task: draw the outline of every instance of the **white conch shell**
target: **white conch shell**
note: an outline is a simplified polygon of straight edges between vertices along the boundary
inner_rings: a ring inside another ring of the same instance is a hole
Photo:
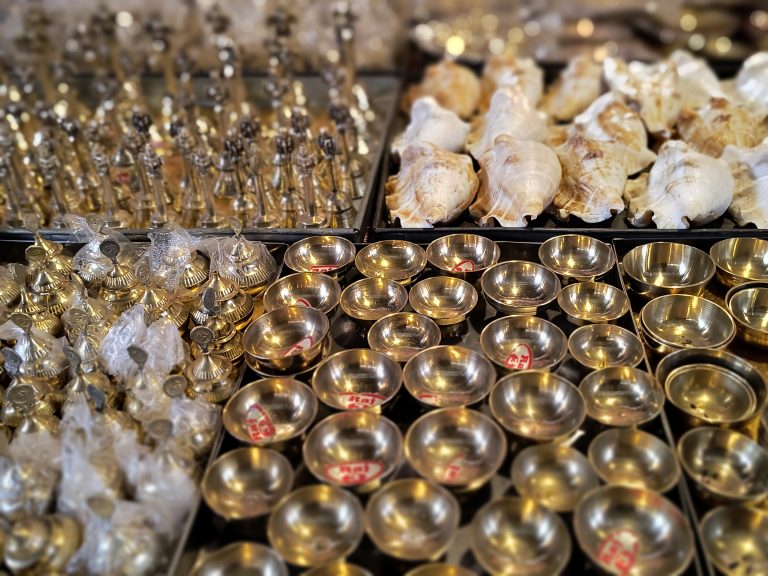
[[[744,108],[736,105],[726,98],[712,98],[707,105],[696,110],[683,110],[678,119],[677,128],[681,138],[696,150],[713,157],[720,157],[726,145],[750,148],[758,144],[760,139],[756,129],[758,124],[750,112]]]
[[[440,106],[433,97],[424,97],[416,100],[411,107],[411,118],[406,130],[393,141],[392,151],[399,156],[410,145],[428,142],[451,152],[459,152],[463,151],[470,129],[470,125],[462,121],[455,113]]]
[[[725,96],[717,76],[704,59],[694,57],[690,52],[679,49],[673,52],[668,59],[676,65],[679,78],[679,90],[681,94],[683,108],[696,108],[706,105],[711,98]]]
[[[726,162],[700,153],[692,149],[683,141],[674,140],[663,143],[656,161],[649,174],[643,174],[641,178],[628,184],[625,194],[628,203],[629,221],[638,226],[647,226],[653,221],[659,229],[686,229],[693,225],[706,224],[720,217],[728,208],[733,197],[734,182]]]
[[[520,140],[528,140],[545,141],[548,136],[548,129],[545,115],[532,107],[527,98],[517,86],[508,86],[500,88],[494,93],[489,110],[483,117],[477,118],[473,124],[469,139],[468,149],[475,158],[479,158],[486,147],[491,146],[499,135],[505,134]]]
[[[578,114],[584,111],[601,93],[601,82],[602,68],[589,54],[580,54],[571,59],[556,81],[547,91],[541,104],[541,109],[558,121],[570,121]]]
[[[469,156],[446,151],[428,143],[424,143],[407,147],[402,155],[400,172],[387,180],[385,187],[386,195],[385,200],[392,222],[399,218],[401,226],[405,228],[422,227],[431,227],[435,224],[450,221],[456,218],[470,205],[476,194],[479,183]]]
[[[763,51],[754,54],[745,60],[735,80],[735,87],[741,98],[753,108],[755,112],[761,115],[768,114],[768,51]]]
[[[648,142],[648,136],[640,116],[619,98],[615,92],[608,92],[597,99],[581,114],[575,118],[571,131],[580,131],[589,139],[611,144],[615,155],[620,159],[625,166],[628,175],[634,174],[642,170],[655,160],[656,156],[647,146]]]
[[[527,97],[531,106],[537,106],[542,97],[544,85],[544,76],[543,71],[531,58],[519,58],[511,54],[506,54],[493,55],[489,57],[484,67],[482,75],[482,97],[481,108],[487,108],[489,101],[498,88],[505,86],[518,86]]]
[[[530,219],[536,218],[550,205],[558,189],[561,178],[561,168],[557,156],[551,148],[539,142],[516,140],[508,136],[502,135],[497,138],[493,146],[486,149],[478,160],[483,170],[479,171],[480,184],[477,199],[470,207],[470,215],[482,225],[488,224],[491,219],[495,219],[503,227],[525,227]]]
[[[552,205],[554,214],[561,220],[567,220],[569,216],[575,216],[589,223],[601,222],[624,210],[622,195],[627,179],[626,169],[620,159],[615,155],[611,144],[588,139],[580,132],[572,132],[562,146],[556,150],[562,169],[562,180]]]
[[[634,61],[628,64],[620,58],[608,58],[604,61],[603,70],[604,78],[611,89],[616,91],[630,104],[637,108],[649,133],[658,133],[668,131],[673,125],[682,107],[682,100],[678,85],[678,74],[674,62],[664,61],[652,65]]]
[[[759,145],[751,149],[738,148],[731,146],[726,147],[721,157],[730,167],[735,184],[733,199],[729,208],[729,212],[739,226],[745,226],[752,223],[761,229],[768,228],[768,137]]]
[[[463,118],[470,118],[478,106],[481,94],[481,88],[480,81],[473,71],[467,67],[450,60],[443,60],[438,63],[427,67],[422,81],[417,85],[411,86],[404,96],[401,105],[404,112],[408,112],[415,100],[424,96],[431,96],[443,107],[454,112]]]

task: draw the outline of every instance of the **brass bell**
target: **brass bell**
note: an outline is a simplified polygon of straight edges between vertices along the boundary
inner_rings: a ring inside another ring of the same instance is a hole
[[[264,243],[251,241],[242,236],[242,224],[236,219],[232,219],[231,223],[235,236],[222,241],[221,261],[219,265],[219,272],[221,276],[236,283],[243,291],[252,296],[262,293],[277,276],[277,264]]]
[[[212,403],[221,403],[227,400],[234,392],[237,385],[239,374],[231,362],[224,357],[212,354],[210,347],[213,341],[213,330],[204,326],[199,326],[192,329],[190,336],[191,340],[201,349],[202,354],[186,367],[185,374],[188,381],[187,394],[190,398],[201,398]]]
[[[142,290],[134,273],[130,267],[119,263],[118,256],[120,252],[120,247],[118,243],[110,238],[101,243],[100,247],[101,253],[112,261],[112,267],[103,279],[101,286],[97,292],[98,298],[104,301],[119,314],[133,306],[141,296]]]
[[[225,357],[235,365],[240,364],[244,356],[244,350],[242,342],[242,333],[236,330],[234,325],[220,314],[220,307],[215,300],[215,292],[209,288],[203,292],[202,302],[204,309],[208,312],[208,317],[203,325],[213,331],[213,340],[210,345],[211,353]],[[202,353],[201,347],[192,341],[191,352],[194,358],[199,357]]]
[[[189,311],[185,305],[180,301],[175,301],[170,293],[166,290],[152,284],[150,270],[148,266],[142,265],[137,269],[137,276],[143,285],[144,291],[136,303],[143,304],[148,324],[163,318],[167,318],[183,332],[186,328],[189,317]]]
[[[216,303],[219,307],[219,314],[226,319],[234,324],[238,330],[242,330],[249,324],[254,307],[254,303],[252,297],[239,288],[236,283],[221,276],[218,271],[212,271],[210,278],[194,301],[192,315],[194,322],[199,325],[203,325],[208,318],[208,312],[203,305],[202,298],[204,291],[210,289],[214,291]]]

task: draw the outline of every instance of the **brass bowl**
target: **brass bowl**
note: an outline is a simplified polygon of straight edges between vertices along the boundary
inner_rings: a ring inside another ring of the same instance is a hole
[[[319,310],[296,306],[291,306],[263,314],[248,327],[243,336],[246,361],[251,368],[258,372],[278,375],[299,373],[316,364],[330,347],[329,331],[330,327],[328,317]]]
[[[582,550],[594,564],[608,573],[638,576],[656,575],[675,576],[683,573],[694,557],[694,538],[688,521],[679,509],[670,501],[653,491],[625,486],[605,486],[594,490],[583,499],[576,508],[573,521],[576,538]]]
[[[460,277],[466,280],[472,280],[478,278],[485,269],[497,263],[500,255],[500,247],[490,239],[474,234],[451,234],[439,238],[430,243],[426,249],[426,253],[429,264],[441,274]]]
[[[427,262],[427,258],[425,250],[416,244],[402,240],[385,240],[370,244],[361,249],[355,258],[355,264],[360,273],[369,278],[384,278],[406,285],[411,283],[424,269]]]
[[[270,449],[254,447],[245,447],[226,452],[214,461],[206,471],[202,481],[202,494],[209,507],[218,515],[228,520],[249,519],[268,514],[274,505],[291,490],[293,482],[293,470],[287,458],[278,452]]]
[[[365,322],[373,322],[393,313],[400,312],[405,306],[408,300],[408,292],[403,286],[392,280],[379,278],[366,278],[350,284],[342,293],[340,303],[342,311],[354,320]]]
[[[618,319],[629,311],[629,300],[623,291],[608,284],[597,282],[580,282],[566,286],[561,290],[557,297],[558,304],[571,323],[578,325],[589,323],[607,323]]]
[[[511,472],[512,482],[520,496],[532,499],[551,510],[558,512],[572,512],[583,496],[599,485],[599,479],[588,459],[580,452],[572,447],[560,444],[551,443],[531,446],[524,449],[515,456]]]
[[[406,363],[403,372],[404,384],[409,393],[421,403],[434,407],[459,407],[477,403],[487,396],[496,380],[496,372],[491,362],[482,354],[460,346],[436,346],[419,352]]]
[[[430,318],[440,325],[451,325],[463,321],[467,315],[474,309],[478,299],[477,291],[470,283],[460,279],[446,276],[436,276],[420,281],[411,288],[409,296],[409,302],[414,311]]]
[[[499,426],[490,418],[478,411],[461,408],[447,408],[428,412],[412,423],[405,436],[405,448],[406,458],[418,474],[434,482],[464,490],[473,490],[487,483],[494,475],[505,459],[507,450],[506,436]]]
[[[311,569],[302,573],[302,576],[372,576],[368,570],[355,565],[343,562],[326,565]]]
[[[241,442],[259,446],[281,443],[301,435],[313,422],[318,410],[317,399],[307,385],[296,380],[285,378],[268,378],[253,382],[243,387],[229,399],[223,411],[223,423],[228,433]]]
[[[308,434],[303,446],[303,458],[309,470],[319,481],[337,486],[354,488],[360,491],[366,491],[377,487],[379,483],[395,472],[401,461],[403,448],[402,436],[397,426],[387,418],[367,411],[360,410],[333,414],[320,422]]]
[[[746,436],[733,430],[721,428],[702,426],[688,431],[679,439],[677,450],[678,458],[684,470],[702,492],[717,499],[729,502],[757,502],[768,496],[768,451]]]
[[[517,260],[513,260],[499,263],[486,270],[481,277],[481,289],[490,305],[498,311],[508,314],[535,314],[538,308],[545,306],[555,300],[561,288],[560,280],[553,272],[543,266],[532,262]]]
[[[342,559],[354,551],[361,542],[363,534],[363,510],[357,498],[348,491],[332,486],[316,484],[300,488],[284,497],[274,509],[268,520],[267,535],[270,545],[289,563],[301,567],[328,564]]]
[[[287,267],[296,272],[324,273],[334,278],[340,278],[355,261],[356,249],[353,243],[346,239],[334,236],[309,236],[289,246],[284,255],[284,262]]]
[[[383,405],[393,399],[401,387],[402,379],[402,369],[398,363],[384,353],[366,349],[349,349],[333,354],[317,367],[312,378],[312,387],[318,399],[332,409],[342,410],[372,409],[379,412]]]
[[[547,441],[567,436],[579,428],[585,419],[585,404],[580,392],[572,383],[558,375],[544,371],[530,370],[510,374],[499,380],[492,390],[489,399],[490,408],[494,417],[505,429],[519,436],[539,441]]]
[[[585,402],[587,416],[606,426],[619,427],[637,426],[650,421],[660,414],[663,408],[665,397],[664,391],[653,376],[639,369],[630,367],[610,367],[593,372],[583,379],[579,387]]]
[[[197,563],[192,572],[192,576],[223,576],[229,574],[256,574],[264,576],[289,576],[288,570],[282,558],[273,550],[267,546],[251,542],[236,542],[225,546],[205,556]]]
[[[659,296],[671,294],[685,294],[697,296],[702,294],[706,286],[715,274],[715,265],[711,258],[702,250],[683,244],[671,242],[654,242],[634,248],[624,256],[622,263],[629,284],[633,291],[647,298],[655,298]]]
[[[710,511],[702,518],[700,528],[703,548],[707,556],[717,569],[724,574],[743,575],[755,575],[768,573],[768,512],[750,507],[733,505],[718,507]]]
[[[466,568],[457,565],[444,563],[427,563],[407,572],[404,576],[477,576],[474,572]]]
[[[461,514],[458,502],[448,491],[433,483],[422,479],[402,479],[386,484],[370,497],[365,512],[365,524],[368,535],[379,550],[390,556],[407,561],[429,560],[441,556],[449,546],[458,529]]]
[[[494,364],[506,371],[531,369],[556,370],[567,354],[567,338],[560,328],[548,321],[535,316],[505,316],[489,323],[482,331],[480,337],[480,344],[483,352]]]
[[[386,316],[376,321],[368,331],[367,337],[369,346],[374,350],[385,353],[398,362],[406,362],[418,352],[440,344],[441,334],[439,326],[432,320],[420,314],[405,312],[398,312]]]
[[[756,238],[744,237],[724,239],[718,242],[710,248],[709,254],[715,265],[718,279],[727,287],[732,287],[749,281],[768,280],[768,240]]]
[[[729,289],[726,293],[724,300],[725,307],[730,310],[730,301],[732,300],[733,296],[744,290],[755,288],[768,288],[768,280],[764,280],[762,281],[754,281],[740,284]]]
[[[616,262],[615,253],[610,245],[589,236],[571,234],[553,237],[543,243],[539,248],[538,254],[540,262],[559,276],[566,283],[571,280],[584,281],[593,281],[609,272]]]
[[[561,574],[571,558],[571,538],[564,522],[556,513],[530,499],[513,497],[502,497],[485,505],[477,511],[470,527],[470,545],[475,558],[488,573],[512,576],[551,576]]]
[[[329,316],[332,315],[339,303],[341,295],[341,289],[339,283],[333,278],[325,274],[313,273],[296,273],[281,278],[268,287],[263,296],[264,309],[267,313],[277,309],[293,306],[315,308]]]
[[[742,340],[749,344],[763,348],[768,348],[768,287],[755,287],[741,290],[735,293],[728,302],[728,309],[735,321],[738,333]]]
[[[680,468],[673,449],[660,439],[646,432],[633,428],[613,429],[603,431],[593,439],[588,448],[588,457],[598,475],[608,485],[622,485],[651,490],[662,493],[671,489],[678,483],[680,476]]]
[[[578,328],[572,332],[568,340],[568,349],[572,357],[581,364],[594,370],[609,367],[623,366],[634,367],[641,363],[644,358],[644,351],[642,341],[631,331],[613,324],[592,324]]]

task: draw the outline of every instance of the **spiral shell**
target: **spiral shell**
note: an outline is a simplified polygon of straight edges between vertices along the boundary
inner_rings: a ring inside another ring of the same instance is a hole
[[[444,60],[427,68],[422,81],[417,85],[412,86],[406,93],[401,103],[401,107],[406,114],[410,109],[413,102],[421,97],[430,96],[434,98],[440,106],[452,111],[462,118],[469,118],[477,108],[480,100],[481,92],[480,81],[472,70],[451,60]]]
[[[677,68],[679,79],[679,87],[682,99],[682,108],[696,108],[706,105],[712,97],[725,97],[718,78],[706,60],[694,57],[690,52],[678,49],[671,54],[669,59]]]
[[[453,112],[440,106],[433,97],[424,97],[416,100],[411,107],[411,118],[406,130],[395,139],[392,145],[392,152],[400,156],[407,146],[414,144],[429,143],[452,152],[459,152],[463,151],[470,129],[469,124],[464,122]]]
[[[713,157],[720,157],[726,145],[750,148],[756,146],[759,141],[758,135],[756,130],[757,122],[750,112],[744,108],[736,105],[726,98],[711,98],[707,105],[694,111],[689,109],[684,110],[678,119],[677,128],[683,140],[696,150]]]
[[[727,145],[720,159],[728,163],[735,183],[734,194],[729,208],[729,212],[739,226],[745,226],[754,223],[759,229],[768,228],[768,138],[752,149],[739,148]]]
[[[763,51],[755,54],[746,59],[735,80],[735,86],[736,90],[742,99],[756,112],[762,115],[768,114],[768,51]]]
[[[519,58],[512,54],[505,53],[490,56],[485,64],[482,75],[482,95],[481,108],[486,109],[493,95],[500,87],[511,86],[518,86],[526,96],[532,108],[537,106],[543,94],[544,80],[543,70],[530,58]]]
[[[600,64],[596,63],[590,55],[580,54],[571,59],[556,81],[548,90],[541,103],[541,109],[556,120],[561,121],[569,121],[582,112],[601,95],[601,82],[602,68]]]

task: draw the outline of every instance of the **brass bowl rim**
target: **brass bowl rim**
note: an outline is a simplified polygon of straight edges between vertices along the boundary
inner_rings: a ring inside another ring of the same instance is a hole
[[[298,277],[308,277],[317,283],[327,285],[332,293],[332,302],[324,308],[315,308],[326,314],[334,309],[339,303],[341,296],[342,290],[338,281],[332,277],[324,273],[300,272],[297,272],[278,278],[268,285],[263,295],[263,299],[265,314],[286,306],[275,307],[271,297],[273,293],[277,293],[279,285],[288,283],[289,281]]]
[[[427,262],[435,269],[440,271],[454,274],[463,272],[458,272],[452,269],[441,267],[438,262],[434,259],[434,253],[438,246],[445,244],[451,245],[453,242],[470,237],[474,239],[480,239],[476,244],[489,244],[493,246],[491,264],[476,268],[468,273],[481,273],[497,263],[500,256],[501,251],[498,243],[491,239],[478,234],[468,233],[455,233],[439,237],[429,243],[425,251],[427,256]]]
[[[730,310],[730,302],[739,292],[753,288],[768,288],[768,279],[763,280],[756,280],[742,283],[732,287],[728,290],[724,298],[725,307]]]
[[[313,356],[321,349],[330,331],[330,322],[326,314],[317,309],[298,306],[289,306],[276,309],[270,312],[266,312],[251,322],[243,333],[242,342],[246,354],[262,362],[270,362],[275,360],[279,360],[285,357],[276,350],[268,355],[255,351],[253,346],[247,346],[247,337],[249,332],[258,333],[257,328],[260,322],[266,322],[266,317],[272,315],[277,316],[281,314],[291,314],[296,313],[304,318],[301,319],[306,327],[307,322],[319,323],[322,334],[310,347],[301,350],[301,355]]]
[[[633,252],[650,246],[661,245],[672,245],[681,246],[691,250],[694,255],[698,253],[712,264],[711,270],[708,270],[705,279],[690,283],[680,284],[654,284],[653,287],[664,290],[693,288],[705,285],[709,283],[715,275],[717,268],[707,252],[695,247],[681,242],[665,241],[653,241],[635,247],[626,253],[622,259],[622,266],[626,274],[634,281],[640,284],[650,284],[647,280],[638,277],[634,274],[631,266],[627,266],[628,259]]]
[[[278,576],[288,576],[289,572],[281,555],[271,547],[267,545],[251,541],[239,540],[220,547],[212,551],[198,560],[193,567],[191,573],[192,576],[199,576],[204,573],[201,571],[206,567],[210,559],[215,559],[223,553],[242,548],[256,550],[260,553],[267,555],[274,559],[281,568]]]
[[[344,270],[355,261],[357,250],[354,244],[349,240],[340,236],[330,235],[321,235],[317,236],[308,236],[299,240],[288,246],[282,259],[287,267],[295,272],[306,272],[313,273],[312,270],[308,270],[303,268],[296,263],[294,256],[306,245],[311,245],[318,242],[322,239],[328,241],[332,244],[341,245],[351,254],[350,258],[340,264],[334,269],[323,273],[337,273]]]
[[[584,399],[585,405],[585,410],[590,418],[601,424],[615,428],[622,428],[638,426],[651,421],[662,413],[666,399],[665,391],[653,374],[637,367],[623,366],[608,366],[594,371],[586,375],[580,382],[578,387]],[[623,371],[625,370],[631,371],[634,376],[640,376],[632,381],[636,382],[641,381],[650,386],[647,387],[649,391],[656,391],[655,398],[658,403],[655,412],[646,415],[644,419],[632,423],[627,426],[620,426],[605,422],[603,418],[598,418],[592,409],[591,403],[586,399],[592,397],[592,394],[586,394],[584,389],[585,383],[589,385],[596,381],[602,383],[599,378],[609,372]]]
[[[456,277],[440,275],[423,279],[412,286],[409,292],[408,298],[408,302],[415,312],[434,320],[433,316],[430,315],[434,309],[433,307],[423,306],[417,302],[414,296],[419,288],[428,292],[434,287],[431,285],[452,284],[459,286],[466,285],[464,286],[470,297],[461,301],[462,306],[449,308],[455,312],[455,316],[444,318],[438,318],[443,321],[458,317],[463,317],[470,313],[475,307],[478,301],[478,293],[472,283]]]
[[[548,268],[538,263],[526,260],[514,259],[499,262],[485,269],[480,279],[480,284],[481,290],[484,295],[494,306],[499,305],[507,309],[516,308],[524,309],[545,307],[555,301],[562,287],[562,283],[556,274]],[[502,300],[497,298],[494,293],[488,290],[487,283],[491,281],[485,279],[490,277],[494,270],[503,266],[520,266],[518,265],[534,266],[532,267],[539,268],[555,282],[555,287],[551,294],[546,294],[544,299],[533,304],[524,306],[519,306],[512,304],[507,304]]]
[[[395,313],[400,312],[404,309],[408,302],[408,292],[403,285],[394,280],[386,278],[366,277],[352,283],[345,287],[341,294],[339,304],[343,312],[348,316],[354,320],[363,321],[375,321]],[[375,314],[371,314],[369,309],[362,309],[365,314],[361,315],[352,310],[345,300],[352,291],[354,289],[364,284],[375,284],[380,282],[386,284],[393,288],[397,294],[398,302],[402,299],[402,304],[396,309],[387,310],[385,316],[378,316]]]
[[[608,283],[595,281],[580,282],[573,283],[561,288],[557,296],[557,301],[558,305],[565,314],[574,318],[594,323],[604,323],[613,321],[618,319],[625,315],[630,309],[629,299],[623,290]],[[620,312],[609,314],[603,309],[596,314],[587,314],[581,311],[578,307],[574,309],[570,305],[570,301],[565,297],[571,292],[580,292],[584,287],[590,285],[599,285],[601,290],[607,288],[608,292],[618,295],[621,302]]]
[[[741,280],[748,281],[764,281],[768,280],[768,274],[761,276],[745,276],[741,273],[737,273],[730,268],[722,264],[732,261],[723,254],[721,254],[722,248],[738,242],[750,241],[750,243],[760,245],[768,252],[768,240],[754,236],[745,236],[743,237],[733,237],[720,240],[711,246],[709,250],[709,256],[714,263],[717,271]]]
[[[728,323],[730,329],[727,337],[720,342],[715,343],[707,347],[716,348],[725,347],[732,341],[736,334],[736,324],[734,319],[728,310],[711,300],[702,296],[698,296],[687,294],[664,294],[652,299],[644,305],[640,312],[641,327],[651,339],[662,345],[677,350],[682,348],[678,343],[670,342],[658,335],[654,325],[649,326],[645,318],[651,313],[646,311],[652,310],[651,305],[661,305],[660,300],[689,300],[704,301],[703,306],[710,306],[715,308],[719,314],[724,315],[723,320]]]
[[[732,317],[738,328],[755,332],[755,333],[764,334],[768,337],[768,329],[761,329],[761,328],[745,322],[734,313],[733,302],[743,294],[765,292],[768,296],[768,287],[760,286],[749,286],[739,290],[735,291],[727,302],[727,310]]]
[[[631,365],[627,364],[622,366],[637,368],[645,359],[645,350],[641,339],[632,331],[616,324],[589,324],[576,328],[568,338],[568,351],[575,360],[586,367],[596,370],[612,367],[620,367],[619,365],[611,366],[597,367],[592,364],[585,363],[586,358],[579,353],[575,353],[576,348],[572,343],[574,336],[589,333],[603,331],[614,332],[622,337],[623,342],[631,341],[639,347],[640,354],[635,364]]]
[[[380,348],[374,348],[371,344],[370,339],[371,333],[377,334],[381,331],[381,327],[387,324],[387,322],[392,322],[399,318],[406,317],[417,318],[421,329],[426,327],[426,332],[433,337],[434,343],[430,343],[424,348],[418,349],[412,356],[432,347],[439,345],[441,338],[440,326],[433,320],[427,316],[414,312],[399,311],[389,314],[375,321],[368,331],[367,338],[368,344],[371,349],[376,351],[385,353],[389,355],[390,351],[403,348],[403,346],[389,346],[386,351]],[[384,341],[383,336],[380,340]]]
[[[496,361],[493,354],[489,353],[483,337],[486,332],[490,333],[491,326],[495,327],[505,322],[521,322],[531,318],[535,318],[540,330],[543,327],[555,331],[555,337],[559,339],[563,344],[562,349],[553,362],[546,366],[542,366],[532,370],[546,370],[559,365],[566,357],[568,353],[568,339],[562,329],[552,322],[538,316],[505,315],[497,318],[488,323],[482,330],[479,336],[480,346],[483,354],[495,365],[505,370],[510,370]]]
[[[595,278],[603,275],[609,272],[613,268],[616,263],[616,255],[611,245],[596,238],[585,234],[561,234],[563,235],[554,236],[544,241],[540,246],[538,250],[538,257],[541,264],[556,274],[566,277],[573,278]],[[610,256],[609,261],[604,263],[603,267],[593,270],[586,271],[569,268],[559,268],[553,267],[546,257],[547,253],[545,246],[558,240],[568,239],[571,238],[588,238],[591,244],[601,245],[606,247]],[[582,274],[582,272],[588,272],[588,274]]]
[[[383,278],[400,282],[410,280],[426,268],[427,260],[426,252],[422,247],[415,243],[405,240],[392,240],[381,240],[367,244],[356,255],[354,260],[357,270],[364,276],[368,278]],[[412,250],[417,256],[413,269],[401,269],[399,275],[382,275],[377,273],[379,269],[371,266],[370,259],[370,253],[376,248],[392,248],[395,246],[400,246]]]
[[[717,506],[706,512],[701,518],[699,523],[701,536],[701,544],[706,556],[715,566],[720,571],[726,575],[731,567],[721,563],[718,559],[718,555],[713,553],[708,544],[709,540],[705,536],[706,532],[705,527],[716,516],[723,513],[737,511],[742,514],[746,513],[752,516],[759,516],[768,529],[768,512],[753,506],[742,504],[727,504]],[[763,567],[768,564],[762,563]],[[761,566],[759,563],[758,568]]]

